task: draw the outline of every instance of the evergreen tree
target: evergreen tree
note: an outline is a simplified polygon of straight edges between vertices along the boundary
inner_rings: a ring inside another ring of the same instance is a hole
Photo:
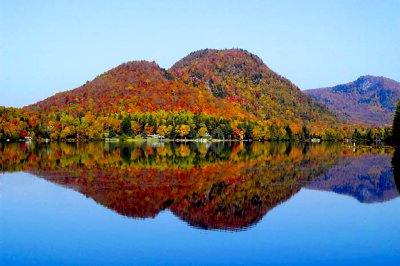
[[[359,132],[357,128],[354,130],[354,132],[352,138],[352,139],[357,141],[361,140],[362,137],[360,132]]]
[[[302,128],[302,132],[303,138],[301,139],[305,140],[310,138],[310,132],[306,125],[303,125]]]
[[[115,137],[116,135],[116,131],[115,133],[114,129],[111,128],[109,131],[109,133],[108,137],[111,138]]]
[[[293,139],[292,131],[289,125],[288,124],[285,128],[287,135],[290,141],[291,140]]]
[[[129,117],[125,117],[122,122],[120,128],[121,126],[121,131],[123,134],[130,135],[132,134],[131,122]]]
[[[396,110],[394,115],[393,126],[393,139],[394,143],[398,146],[400,146],[400,101],[397,105]]]

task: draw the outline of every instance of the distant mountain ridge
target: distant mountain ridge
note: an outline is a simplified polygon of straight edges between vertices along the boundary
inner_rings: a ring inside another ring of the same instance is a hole
[[[384,77],[379,77],[369,75],[359,77],[357,80],[344,84],[331,87],[307,90],[303,91],[309,96],[326,105],[333,110],[346,115],[352,123],[359,123],[371,126],[379,126],[392,124],[393,119],[393,115],[398,101],[400,101],[400,83],[391,79]]]

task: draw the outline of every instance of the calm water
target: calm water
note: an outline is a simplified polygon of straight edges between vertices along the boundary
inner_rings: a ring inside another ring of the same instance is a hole
[[[76,145],[52,143],[47,145],[0,144],[0,223],[0,265],[147,265],[162,264],[231,265],[278,264],[331,265],[400,265],[400,153],[388,148],[354,148],[341,145],[315,145],[256,143],[206,144],[115,144],[93,143]]]

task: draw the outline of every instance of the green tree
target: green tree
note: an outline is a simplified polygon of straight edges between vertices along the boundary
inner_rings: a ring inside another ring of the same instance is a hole
[[[302,130],[302,139],[305,140],[310,138],[310,132],[306,125],[303,125]]]
[[[107,137],[112,138],[116,136],[116,132],[112,129],[110,129],[109,132],[109,136]]]
[[[131,121],[130,121],[129,117],[125,117],[122,122],[121,125],[121,132],[124,134],[131,135],[132,133]]]
[[[394,115],[393,126],[393,139],[394,143],[398,146],[400,146],[400,101],[397,105],[396,110]]]
[[[357,141],[361,140],[362,137],[360,132],[359,132],[357,128],[356,127],[353,133],[352,138],[353,140],[357,140]]]
[[[293,138],[293,136],[292,131],[289,125],[288,124],[285,128],[286,133],[289,139],[292,140]]]

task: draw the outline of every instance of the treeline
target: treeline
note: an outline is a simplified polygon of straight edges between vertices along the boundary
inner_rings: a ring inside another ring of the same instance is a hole
[[[24,110],[15,108],[1,108],[0,109],[0,140],[19,140],[28,137],[35,139],[47,138],[53,140],[65,140],[69,139],[80,140],[98,140],[117,137],[124,138],[130,137],[143,138],[156,134],[164,138],[173,139],[184,139],[207,138],[231,140],[283,141],[302,141],[314,138],[330,141],[349,139],[356,141],[383,141],[391,139],[391,128],[352,128],[345,126],[332,126],[305,123],[301,125],[294,123],[283,124],[264,120],[256,121],[239,117],[235,117],[228,119],[207,114],[186,112],[167,112],[162,110],[150,113],[140,113],[130,114],[123,112],[118,114],[96,115],[90,113],[73,115],[66,112],[55,113],[45,116],[35,113],[28,113]]]
[[[23,138],[27,136],[35,136],[34,130],[35,131],[39,128],[35,128],[33,124],[32,125],[33,120],[31,120],[28,114],[22,110],[17,108],[10,108],[0,107],[0,140],[7,140],[5,139],[17,140]]]
[[[386,127],[371,128],[365,127],[358,127],[360,128],[355,128],[352,135],[350,139],[354,142],[375,142],[384,141],[390,143],[392,143],[393,137],[392,128]]]

